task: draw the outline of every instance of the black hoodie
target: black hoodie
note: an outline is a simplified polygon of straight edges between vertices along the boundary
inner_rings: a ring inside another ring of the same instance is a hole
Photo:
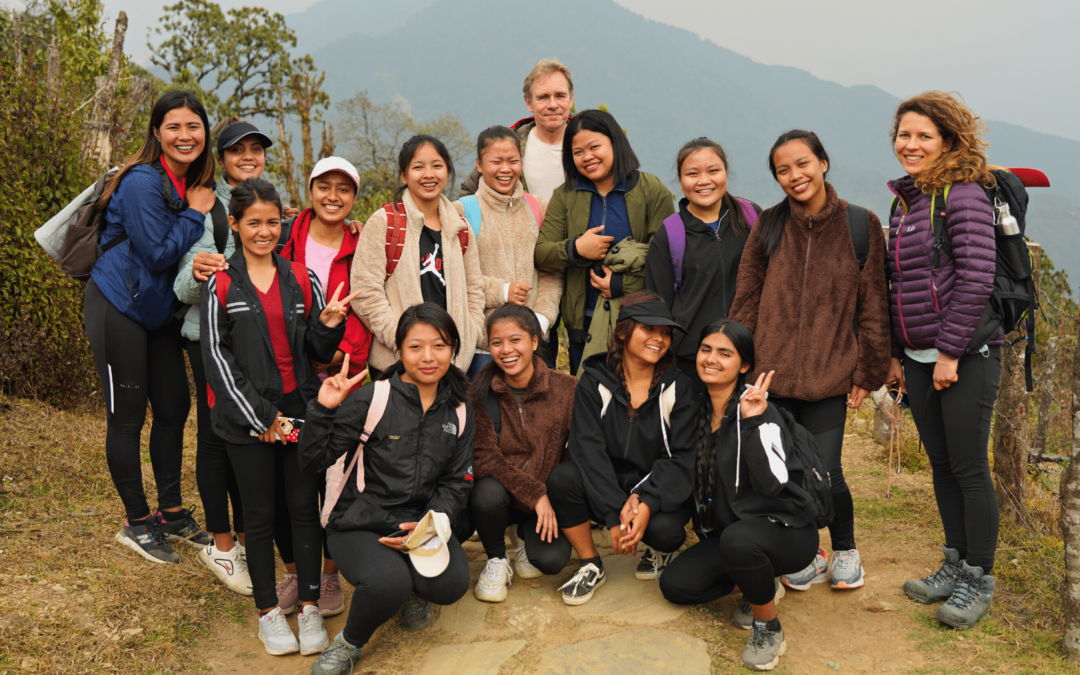
[[[675,367],[669,368],[631,419],[628,412],[628,397],[622,382],[616,378],[605,353],[594,355],[585,360],[582,376],[577,387],[568,445],[571,460],[579,467],[592,511],[609,527],[619,525],[619,513],[632,491],[654,512],[673,512],[688,501],[692,496],[695,458],[693,446],[695,407],[691,381]],[[670,410],[669,423],[663,421],[662,408]]]

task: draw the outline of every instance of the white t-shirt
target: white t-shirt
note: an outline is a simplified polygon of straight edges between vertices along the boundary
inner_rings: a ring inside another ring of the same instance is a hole
[[[534,127],[530,132],[526,143],[522,166],[523,174],[528,188],[528,192],[544,200],[550,200],[552,193],[565,182],[565,177],[562,164],[562,144],[550,145],[539,140]]]

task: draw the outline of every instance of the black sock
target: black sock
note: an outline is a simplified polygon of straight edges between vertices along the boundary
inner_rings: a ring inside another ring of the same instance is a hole
[[[595,557],[581,560],[581,568],[590,563],[596,566],[599,570],[603,571],[603,565],[600,556]]]
[[[181,509],[181,510],[173,512],[169,511],[161,511],[163,517],[166,522],[171,522],[178,521],[184,519],[186,514],[185,509]]]
[[[773,619],[773,620],[766,622],[766,628],[771,632],[777,632],[781,630],[780,622],[778,616]]]

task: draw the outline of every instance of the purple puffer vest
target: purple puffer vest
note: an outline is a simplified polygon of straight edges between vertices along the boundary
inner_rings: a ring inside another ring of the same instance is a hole
[[[964,354],[993,289],[996,249],[993,211],[985,192],[977,183],[954,184],[949,191],[946,221],[952,244],[952,255],[942,248],[938,268],[933,263],[933,237],[930,214],[931,196],[916,188],[912,175],[888,183],[890,188],[902,202],[890,216],[889,248],[890,306],[894,333],[901,348],[925,349],[934,348],[952,358],[958,358]],[[999,331],[987,344],[1002,345],[1003,338]]]

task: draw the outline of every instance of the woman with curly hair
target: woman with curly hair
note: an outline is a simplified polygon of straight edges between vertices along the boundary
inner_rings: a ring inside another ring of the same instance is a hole
[[[958,629],[967,629],[988,615],[995,583],[992,575],[998,531],[998,508],[987,455],[991,416],[999,385],[1002,331],[983,341],[972,337],[991,295],[995,270],[995,216],[983,186],[994,185],[979,134],[986,128],[971,110],[951,95],[935,91],[921,94],[902,103],[895,113],[892,132],[895,154],[907,175],[889,183],[900,204],[890,215],[889,263],[893,344],[888,380],[909,391],[912,416],[931,463],[935,494],[945,536],[943,566],[929,577],[904,583],[906,595],[923,604],[946,601],[936,614],[939,620]],[[931,210],[947,196],[945,221],[952,247],[936,249]]]

